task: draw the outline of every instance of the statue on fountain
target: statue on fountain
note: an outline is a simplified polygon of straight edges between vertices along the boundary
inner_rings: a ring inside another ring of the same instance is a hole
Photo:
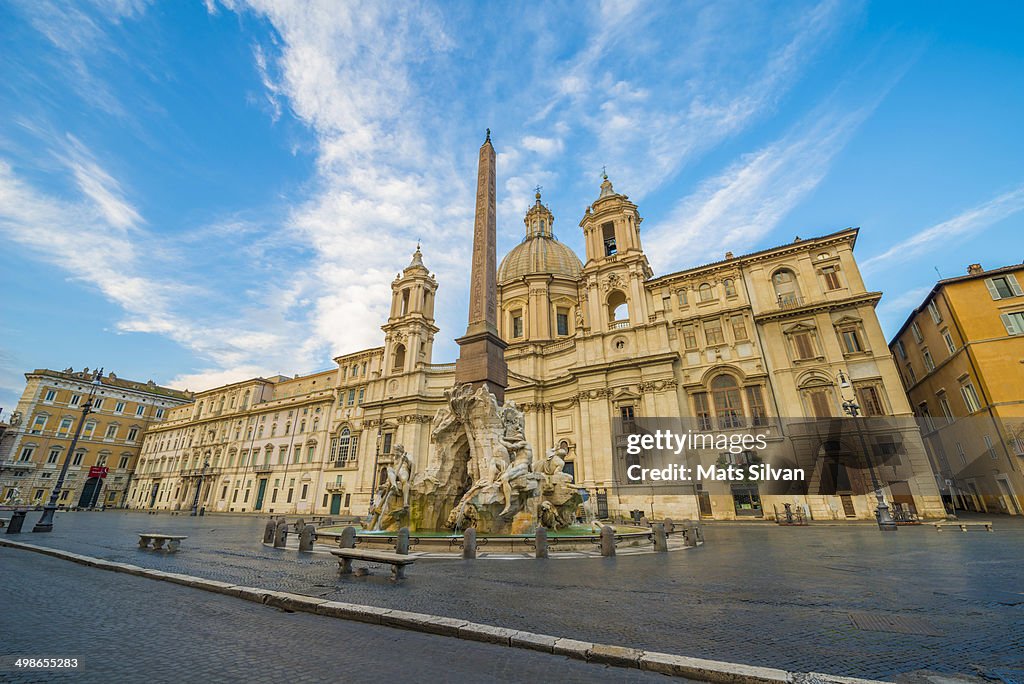
[[[414,463],[411,455],[405,450],[404,446],[399,444],[393,448],[394,462],[386,467],[386,478],[377,489],[375,505],[371,508],[369,526],[371,530],[378,531],[384,527],[384,521],[389,518],[394,522],[398,522],[397,517],[407,517],[410,504],[410,498]],[[401,499],[401,506],[395,506],[395,500]]]

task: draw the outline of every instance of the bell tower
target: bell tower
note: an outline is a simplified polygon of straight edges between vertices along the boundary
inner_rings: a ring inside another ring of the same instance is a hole
[[[434,302],[438,284],[423,263],[420,247],[418,243],[411,262],[392,282],[392,304],[388,322],[381,328],[385,333],[384,375],[394,375],[413,371],[419,362],[431,363],[433,338],[439,329],[434,325]]]
[[[616,192],[605,172],[598,197],[586,210],[580,225],[585,237],[586,262],[583,268],[588,317],[591,329],[595,331],[608,331],[644,325],[648,319],[648,305],[643,282],[654,275],[642,249],[640,234],[641,219],[636,205],[629,201],[628,196]]]

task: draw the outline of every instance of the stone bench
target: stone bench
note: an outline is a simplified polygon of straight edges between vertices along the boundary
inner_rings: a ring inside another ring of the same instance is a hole
[[[352,560],[358,560],[391,565],[392,578],[396,580],[405,578],[405,566],[415,563],[415,558],[410,556],[386,551],[346,548],[342,549],[331,550],[331,554],[339,558],[341,574],[352,574]]]
[[[941,532],[943,527],[959,527],[962,532],[967,532],[969,527],[984,527],[986,531],[991,532],[993,527],[993,523],[988,521],[982,522],[972,522],[950,521],[942,522],[933,523],[937,531]]]
[[[149,548],[150,541],[154,550],[161,549],[166,540],[168,552],[173,552],[177,551],[180,545],[181,540],[187,539],[187,536],[177,535],[171,535],[159,533],[139,533],[139,548]]]

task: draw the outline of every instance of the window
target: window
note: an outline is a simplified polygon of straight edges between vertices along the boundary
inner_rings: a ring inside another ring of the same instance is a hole
[[[851,328],[840,331],[840,333],[845,353],[850,354],[862,352],[864,351],[858,332],[856,328]]]
[[[382,441],[382,448],[381,453],[386,454],[390,454],[391,450],[393,435],[390,431],[386,433],[384,433]]]
[[[32,460],[32,456],[35,450],[35,446],[27,446],[22,449],[20,456],[19,461],[24,462],[28,462]]]
[[[155,418],[158,419],[162,419],[162,418],[164,414],[164,409],[162,408],[157,408],[155,414]]]
[[[965,405],[969,414],[976,412],[981,408],[980,402],[975,389],[971,382],[966,382],[961,387],[961,393],[965,403]]]
[[[961,443],[956,441],[956,448],[962,464],[966,464],[967,461],[965,451]]]
[[[821,274],[824,280],[826,289],[829,290],[833,290],[840,289],[841,286],[836,266],[826,266],[821,270]]]
[[[721,321],[717,319],[715,319],[703,322],[706,340],[708,345],[720,345],[725,343]]]
[[[786,308],[797,306],[801,303],[799,294],[799,290],[794,272],[788,269],[781,269],[771,276],[778,303],[781,308]]]
[[[948,351],[951,356],[956,352],[956,346],[950,333],[948,329],[944,329],[941,334],[946,345]]]
[[[614,223],[608,222],[602,225],[602,238],[606,256],[616,255],[617,251],[617,247],[614,228]]]
[[[115,406],[115,412],[117,413],[121,413],[123,412],[125,407],[125,403],[123,402],[117,402]]]
[[[51,403],[55,400],[56,396],[56,390],[51,389],[46,391],[44,399],[44,402]]]
[[[95,465],[99,467],[105,467],[108,455],[106,454],[100,454]]]
[[[711,387],[715,412],[718,417],[719,427],[725,429],[743,427],[743,413],[739,390],[735,379],[728,375],[721,375],[712,380]]]
[[[732,298],[737,296],[737,292],[734,280],[730,279],[723,280],[723,286],[726,297]]]
[[[143,416],[145,412],[145,406],[143,405],[138,405],[136,409],[136,411],[135,416],[139,417]]]
[[[73,458],[72,465],[79,466],[81,465],[85,451],[76,451]]]
[[[92,405],[93,409],[97,411],[101,409],[103,404],[103,399],[98,397],[93,399]]]
[[[358,392],[357,405],[361,405],[363,403],[365,394],[365,388],[360,388]]]
[[[917,343],[921,343],[923,341],[923,337],[919,326],[917,321],[913,321],[911,327],[914,338]]]
[[[608,300],[608,310],[611,322],[624,321],[628,321],[629,317],[628,303],[625,294],[617,290],[610,293]]]
[[[393,369],[395,371],[402,371],[405,369],[406,349],[402,343],[395,346]]]
[[[927,307],[930,315],[934,323],[938,324],[942,321],[942,317],[940,313],[934,299],[929,302]]]
[[[36,416],[30,431],[31,434],[40,434],[45,428],[48,416],[44,414]]]
[[[73,406],[77,406],[80,402],[81,398],[81,395],[75,394],[73,394],[69,403],[69,405]]]
[[[96,427],[96,421],[89,421],[84,425],[83,435],[87,438],[91,438]]]
[[[987,279],[985,282],[992,299],[997,300],[1022,295],[1022,291],[1013,274]]]
[[[685,349],[697,349],[696,333],[694,325],[684,325],[682,329],[683,344]]]
[[[876,386],[870,385],[857,388],[857,394],[862,411],[864,416],[880,416],[885,414],[879,390]]]
[[[672,308],[672,304],[671,297],[670,293],[666,292],[662,297],[663,307],[662,307],[664,312],[670,312]]]
[[[409,289],[404,289],[402,292],[401,304],[400,315],[404,316],[408,313],[409,309],[410,295]]]
[[[947,424],[952,424],[955,420],[955,419],[948,401],[944,393],[939,395],[939,400],[940,406],[946,418]]]
[[[700,302],[707,302],[715,299],[711,284],[705,283],[699,286],[698,291],[698,298]]]
[[[136,441],[138,434],[138,428],[134,427],[129,429],[127,436],[127,441]]]
[[[49,464],[57,464],[61,451],[60,449],[51,449],[48,455],[47,462]]]
[[[746,387],[747,401],[752,420],[751,422],[752,426],[764,426],[768,425],[761,387],[757,385]]]
[[[935,430],[934,422],[931,416],[926,402],[922,402],[919,406],[919,414],[923,419],[925,429],[929,432],[931,432]]]
[[[633,434],[637,432],[635,420],[635,411],[632,405],[620,406],[620,416],[622,423],[622,434]]]
[[[1015,312],[1007,314],[1002,314],[1001,317],[1003,323],[1009,335],[1017,335],[1024,334],[1024,312]]]
[[[568,310],[564,309],[558,309],[556,313],[556,333],[560,336],[567,336],[569,333],[568,314]]]
[[[926,348],[922,351],[923,356],[923,360],[927,371],[930,372],[934,370],[935,366],[929,350]]]
[[[902,360],[906,360],[907,357],[905,347],[901,339],[896,342],[896,349],[901,359]]]
[[[109,425],[106,430],[105,435],[105,439],[113,439],[116,437],[118,426],[116,425]]]
[[[829,388],[821,387],[812,389],[807,392],[812,412],[815,418],[827,418],[833,416],[832,403],[832,393]]]
[[[908,385],[912,385],[917,382],[916,375],[913,369],[913,366],[908,362],[905,366],[909,381]]]
[[[988,454],[991,459],[997,459],[997,454],[994,448],[994,445],[990,435],[984,435],[984,441],[986,445],[986,450]]]
[[[683,307],[688,306],[688,299],[686,290],[679,290],[676,295],[677,297],[677,302],[678,306]]]
[[[815,356],[813,343],[809,332],[799,332],[792,335],[792,339],[797,359],[811,359]]]
[[[735,341],[744,341],[748,339],[744,316],[735,316],[731,318],[732,324],[733,334]]]
[[[512,312],[512,338],[519,338],[523,337],[523,325],[522,310],[516,310]]]

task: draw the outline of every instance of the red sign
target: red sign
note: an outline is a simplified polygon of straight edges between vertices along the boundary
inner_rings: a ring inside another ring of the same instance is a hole
[[[101,478],[105,478],[107,476],[109,468],[105,466],[91,466],[89,472],[89,478],[97,477]]]

